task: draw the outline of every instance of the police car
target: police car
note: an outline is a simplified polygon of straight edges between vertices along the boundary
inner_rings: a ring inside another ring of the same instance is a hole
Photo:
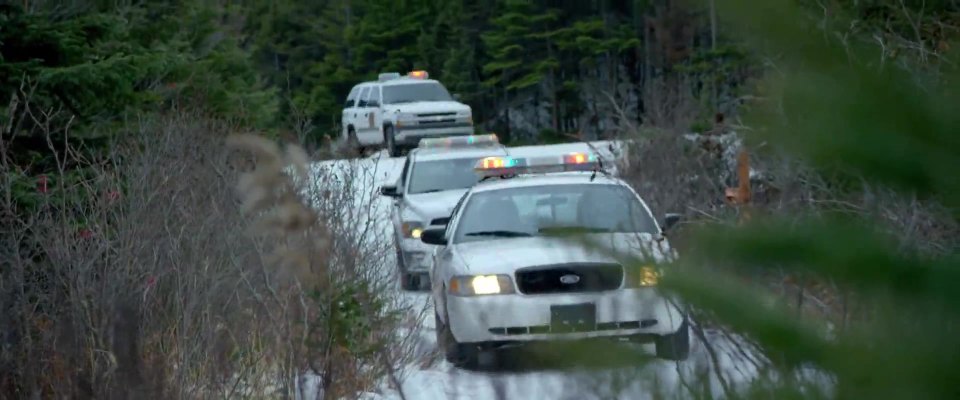
[[[658,357],[677,360],[686,358],[689,352],[688,325],[685,314],[674,300],[662,294],[657,286],[662,264],[677,257],[662,232],[678,221],[677,215],[669,215],[662,229],[638,194],[620,179],[603,174],[595,157],[582,152],[554,157],[522,158],[492,157],[479,160],[475,170],[485,179],[469,190],[458,202],[446,227],[430,227],[421,233],[421,241],[436,246],[431,275],[438,341],[448,361],[460,366],[476,366],[480,353],[506,346],[544,341],[602,338],[629,339],[655,342]],[[627,260],[637,256],[647,264],[633,269]],[[561,234],[582,233],[585,240],[574,240]]]
[[[349,146],[361,151],[370,146],[386,146],[391,157],[399,156],[402,149],[415,147],[422,138],[430,138],[474,134],[474,128],[471,107],[457,101],[440,82],[430,79],[426,71],[412,71],[405,76],[395,73],[381,73],[376,81],[364,82],[353,87],[347,96],[342,113],[342,128],[341,137]]]
[[[381,186],[381,194],[396,199],[392,219],[395,234],[394,238],[402,288],[408,290],[418,289],[428,285],[429,255],[433,247],[422,242],[420,236],[423,230],[431,225],[444,225],[454,205],[480,178],[473,169],[477,161],[486,157],[506,155],[506,150],[494,134],[427,139],[421,140],[418,148],[409,152],[400,176],[395,184]]]

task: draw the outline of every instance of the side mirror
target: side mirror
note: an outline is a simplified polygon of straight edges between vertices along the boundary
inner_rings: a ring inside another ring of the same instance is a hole
[[[421,241],[424,243],[434,245],[446,245],[445,228],[430,228],[423,231],[421,235]]]
[[[397,190],[397,187],[392,185],[384,185],[380,187],[380,194],[384,196],[397,198],[402,196]]]
[[[454,93],[453,95],[452,93],[452,98],[457,101],[460,101],[461,99],[461,95],[458,93]]]
[[[665,232],[672,230],[682,219],[684,215],[677,213],[665,213],[664,220],[662,224],[662,230]]]

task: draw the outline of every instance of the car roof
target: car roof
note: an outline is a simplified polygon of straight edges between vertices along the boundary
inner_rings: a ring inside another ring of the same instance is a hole
[[[440,83],[436,80],[430,79],[425,79],[413,78],[404,76],[402,77],[396,78],[381,82],[375,82],[380,84],[383,86],[390,86],[407,84],[430,83]]]
[[[365,81],[357,84],[350,90],[367,87],[376,86],[390,86],[407,84],[430,83],[439,83],[439,81],[432,79],[420,79],[403,76],[401,77],[392,79],[385,81]]]
[[[509,178],[494,178],[482,181],[475,185],[471,190],[473,192],[481,192],[512,188],[543,186],[558,185],[581,184],[611,185],[628,186],[625,182],[617,178],[597,173],[594,177],[594,173],[589,171],[572,171],[570,172],[556,172],[541,174],[524,174]]]
[[[507,149],[502,145],[494,146],[455,147],[451,148],[415,148],[413,155],[414,161],[426,161],[443,160],[467,158],[476,158],[490,156],[507,156]]]

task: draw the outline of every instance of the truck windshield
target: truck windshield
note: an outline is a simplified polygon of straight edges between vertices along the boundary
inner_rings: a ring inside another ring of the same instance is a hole
[[[469,198],[462,211],[454,242],[460,242],[546,235],[564,232],[581,232],[656,233],[658,228],[654,219],[634,194],[622,186],[611,184],[567,184],[542,186],[511,188],[479,192]]]
[[[452,101],[452,97],[442,84],[435,82],[424,82],[422,83],[417,83],[394,85],[388,85],[383,87],[383,104],[391,104],[406,103],[422,101]]]
[[[410,194],[416,194],[468,188],[476,184],[480,178],[473,169],[479,158],[467,158],[427,161],[421,161],[414,164],[411,173],[409,185],[406,191]]]

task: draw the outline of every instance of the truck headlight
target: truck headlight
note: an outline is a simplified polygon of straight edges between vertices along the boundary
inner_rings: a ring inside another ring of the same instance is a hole
[[[473,296],[503,294],[510,294],[514,293],[514,288],[509,275],[483,275],[459,276],[452,278],[448,289],[451,294],[462,296]]]
[[[457,112],[456,117],[459,123],[460,122],[464,122],[472,124],[473,123],[472,116],[472,110],[463,110]]]
[[[423,230],[423,225],[421,222],[411,221],[401,223],[401,232],[404,238],[411,238],[418,239],[421,237]]]
[[[408,113],[398,113],[397,118],[396,125],[398,126],[411,125],[415,125],[417,118],[416,114]]]

